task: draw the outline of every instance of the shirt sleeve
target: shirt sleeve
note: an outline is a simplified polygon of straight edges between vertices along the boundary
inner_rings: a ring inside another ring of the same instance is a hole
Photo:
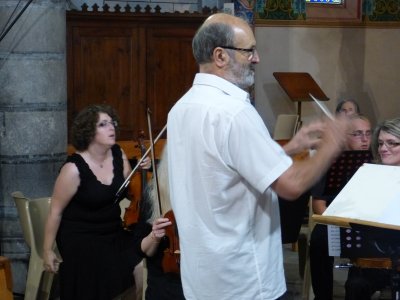
[[[226,151],[228,164],[234,169],[248,182],[261,193],[262,193],[284,172],[291,166],[292,160],[284,151],[271,137],[261,118],[250,104],[247,108],[242,110],[232,118],[231,126],[228,130],[227,137],[228,141]]]

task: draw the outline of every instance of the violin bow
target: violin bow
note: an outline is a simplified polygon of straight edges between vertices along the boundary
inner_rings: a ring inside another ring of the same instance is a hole
[[[122,193],[128,186],[130,182],[131,178],[137,170],[145,158],[150,152],[152,150],[151,147],[149,147],[138,162],[131,172],[127,177],[116,193],[115,198],[116,196],[114,203],[117,203]],[[166,124],[155,139],[153,143],[154,144],[159,140],[167,128],[167,124]]]
[[[147,117],[149,134],[150,144],[151,154],[151,158],[153,169],[153,175],[155,180],[156,192],[157,199],[159,206],[160,213],[162,216],[162,209],[160,196],[159,189],[158,177],[157,172],[157,168],[155,163],[155,159],[154,142],[152,136],[151,116],[151,111],[148,107],[147,110]]]

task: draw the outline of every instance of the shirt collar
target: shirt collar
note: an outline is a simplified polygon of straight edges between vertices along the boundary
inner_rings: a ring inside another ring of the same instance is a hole
[[[220,90],[226,94],[230,95],[234,97],[250,103],[250,98],[248,92],[247,92],[240,88],[223,78],[216,75],[205,73],[197,73],[194,80],[193,85],[205,85],[213,87]]]

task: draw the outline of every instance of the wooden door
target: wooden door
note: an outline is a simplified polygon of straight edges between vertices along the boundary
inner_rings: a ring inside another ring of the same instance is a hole
[[[140,56],[140,47],[138,43],[138,29],[132,28],[77,27],[72,32],[72,55],[72,67],[70,79],[73,88],[69,90],[68,100],[68,110],[69,124],[80,110],[90,104],[99,103],[106,103],[112,105],[118,112],[120,119],[120,139],[132,139],[132,132],[138,132],[138,127],[135,120],[139,111],[139,97],[140,67],[141,63]]]
[[[148,61],[146,68],[147,78],[146,95],[148,107],[151,109],[154,122],[153,128],[154,132],[159,132],[163,128],[167,121],[167,114],[177,100],[179,100],[191,86],[198,68],[193,56],[191,44],[196,28],[180,28],[178,31],[173,25],[169,28],[151,28],[147,29]]]
[[[68,126],[70,129],[72,121],[78,112],[89,104],[98,103],[106,103],[112,105],[117,111],[120,117],[120,133],[119,140],[136,140],[139,130],[145,130],[145,138],[148,138],[147,109],[151,111],[153,134],[154,138],[166,124],[168,112],[174,104],[191,86],[197,67],[192,54],[191,41],[197,29],[207,16],[199,14],[158,14],[94,12],[86,11],[82,12],[70,11],[67,16]]]

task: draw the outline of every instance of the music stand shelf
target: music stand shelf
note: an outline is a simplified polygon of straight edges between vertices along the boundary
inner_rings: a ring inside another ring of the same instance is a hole
[[[350,227],[354,230],[360,232],[363,236],[371,242],[375,244],[376,251],[381,254],[391,259],[391,300],[400,300],[400,273],[398,272],[400,252],[400,231],[390,228],[378,226],[367,225],[356,223],[350,223]]]
[[[362,220],[343,217],[332,216],[328,216],[313,214],[312,219],[317,223],[329,225],[333,225],[341,227],[351,228],[351,224],[353,224],[353,223],[362,225],[378,227],[384,228],[390,230],[398,230],[400,235],[400,226],[397,225],[387,224]]]
[[[309,94],[311,94],[315,97],[322,101],[328,101],[329,99],[322,90],[317,83],[309,73],[303,72],[274,72],[273,75],[292,101],[297,103],[297,113],[299,116],[299,120],[301,120],[301,103],[306,102],[313,101]]]
[[[312,217],[314,221],[321,224],[332,225],[348,228],[357,231],[362,235],[364,239],[369,241],[369,244],[375,244],[375,248],[374,253],[362,256],[363,257],[368,257],[372,258],[379,257],[385,257],[390,258],[391,264],[391,300],[400,300],[400,274],[398,270],[399,269],[400,247],[400,226],[380,223],[348,218],[331,216],[313,215]]]

